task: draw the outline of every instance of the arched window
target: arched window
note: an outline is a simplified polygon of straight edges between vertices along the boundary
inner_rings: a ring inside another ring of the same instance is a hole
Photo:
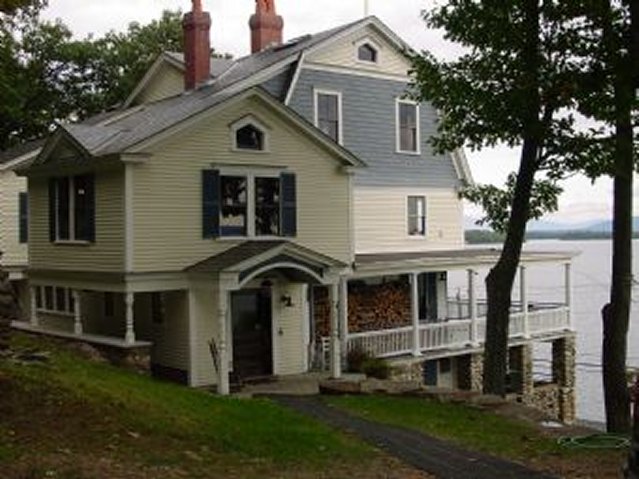
[[[239,149],[246,150],[263,151],[265,148],[265,143],[264,132],[252,124],[250,123],[237,129],[235,135],[236,148]]]
[[[366,43],[358,47],[358,59],[365,62],[376,63],[378,54],[377,50],[369,43]]]

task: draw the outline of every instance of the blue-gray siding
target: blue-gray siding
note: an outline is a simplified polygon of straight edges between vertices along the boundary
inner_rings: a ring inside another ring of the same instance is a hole
[[[259,85],[266,90],[280,101],[284,101],[289,87],[292,74],[290,66],[284,71],[272,77],[266,81]]]
[[[395,186],[449,188],[459,185],[459,180],[450,156],[434,155],[430,146],[425,142],[436,131],[436,112],[429,104],[422,104],[420,109],[421,137],[421,156],[396,153],[396,99],[405,93],[407,85],[403,82],[304,69],[301,73],[289,106],[306,118],[310,123],[314,121],[314,105],[313,88],[339,91],[342,93],[344,146],[357,155],[368,164],[369,168],[359,170],[354,180],[356,185]]]

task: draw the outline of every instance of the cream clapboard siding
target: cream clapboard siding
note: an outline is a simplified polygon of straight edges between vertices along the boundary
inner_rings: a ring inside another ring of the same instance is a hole
[[[273,316],[274,342],[273,346],[274,362],[274,375],[289,375],[300,374],[306,371],[304,325],[306,319],[305,308],[307,308],[307,300],[304,285],[297,283],[277,284],[273,290]],[[287,307],[277,300],[283,295],[289,295],[292,300],[292,307]]]
[[[348,176],[341,172],[336,161],[326,152],[284,120],[267,110],[259,100],[249,99],[228,107],[215,115],[202,120],[188,131],[184,131],[154,146],[148,162],[135,166],[133,172],[134,195],[133,204],[133,265],[136,272],[181,270],[212,255],[222,252],[237,243],[222,239],[212,240],[202,239],[202,211],[201,170],[212,168],[213,164],[243,166],[249,171],[262,165],[286,167],[297,175],[297,197],[298,235],[294,240],[300,244],[348,263],[350,254],[349,209],[350,192]],[[240,152],[232,151],[229,125],[250,112],[269,128],[270,153]]]
[[[357,253],[424,251],[460,248],[463,246],[462,203],[454,189],[432,189],[426,190],[411,188],[356,187],[354,192],[355,216],[355,241]],[[410,237],[407,233],[407,196],[426,196],[426,216],[427,238]]]
[[[124,174],[122,166],[96,172],[95,176],[96,212],[96,242],[89,245],[63,244],[54,244],[49,241],[49,231],[48,182],[47,178],[29,178],[30,222],[29,254],[30,258],[30,269],[49,269],[73,271],[120,272],[124,270]]]
[[[192,359],[190,373],[190,385],[196,387],[214,385],[218,383],[217,373],[211,355],[208,342],[215,337],[217,343],[219,328],[217,317],[217,295],[213,282],[193,282],[189,290],[189,310],[191,315],[189,329],[190,342],[192,349],[190,353]],[[228,327],[229,337],[231,333]],[[232,344],[231,340],[226,344]]]
[[[339,67],[400,76],[406,77],[410,68],[410,62],[391,44],[369,27],[351,34],[316,51],[306,57],[306,63]],[[360,41],[368,38],[378,49],[378,61],[376,65],[357,60],[357,49]]]
[[[2,253],[2,264],[5,266],[26,266],[28,262],[28,245],[19,243],[19,193],[27,190],[26,183],[26,179],[15,175],[12,171],[2,171],[0,174],[0,250]]]
[[[184,75],[179,69],[165,62],[159,68],[150,81],[138,95],[133,104],[144,104],[149,103],[180,94],[184,91]]]

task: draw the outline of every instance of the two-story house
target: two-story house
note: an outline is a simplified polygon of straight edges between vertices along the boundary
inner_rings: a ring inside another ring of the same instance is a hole
[[[120,110],[86,124],[60,126],[34,158],[17,166],[17,171],[28,178],[30,321],[15,326],[27,330],[78,338],[124,351],[150,348],[153,373],[196,386],[215,386],[221,394],[228,394],[231,380],[304,373],[326,360],[334,377],[340,377],[347,350],[361,348],[390,360],[403,377],[417,378],[433,385],[477,389],[481,376],[481,350],[485,324],[483,304],[478,300],[477,269],[491,267],[498,251],[464,249],[460,187],[473,181],[462,151],[434,156],[426,140],[436,129],[437,113],[430,105],[413,102],[406,96],[409,78],[408,46],[375,16],[282,43],[283,22],[272,1],[258,1],[250,22],[252,54],[234,61],[210,59],[210,17],[196,0],[184,20],[185,53],[163,53]],[[519,373],[515,389],[529,399],[542,394],[533,390],[531,350],[533,341],[553,342],[555,381],[553,407],[568,420],[573,410],[574,342],[570,322],[570,254],[526,253],[523,257],[520,295],[511,320],[511,371]],[[527,301],[525,268],[538,263],[555,263],[566,271],[566,302],[541,308]],[[467,271],[467,298],[450,301],[447,289],[448,271]]]

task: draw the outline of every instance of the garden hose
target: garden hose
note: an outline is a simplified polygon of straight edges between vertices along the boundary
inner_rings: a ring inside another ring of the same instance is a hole
[[[622,449],[630,447],[630,438],[624,435],[600,433],[585,436],[565,437],[560,437],[557,442],[560,445],[564,447],[578,449],[576,448],[591,449]]]

